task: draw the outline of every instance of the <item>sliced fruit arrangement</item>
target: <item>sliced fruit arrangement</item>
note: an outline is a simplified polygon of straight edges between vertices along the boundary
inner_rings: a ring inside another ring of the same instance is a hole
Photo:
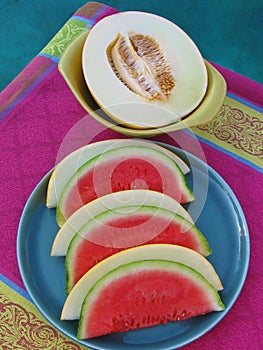
[[[194,196],[187,183],[185,176],[177,165],[171,158],[161,151],[145,146],[123,146],[123,147],[105,151],[104,153],[96,156],[82,165],[69,180],[64,188],[59,200],[57,208],[57,223],[60,226],[77,210],[82,206],[92,201],[97,198],[113,192],[134,189],[148,189],[167,194],[181,203],[186,203],[194,200]]]
[[[46,206],[56,208],[57,223],[60,227],[53,243],[51,256],[65,256],[66,290],[68,295],[61,314],[61,319],[66,320],[80,319],[78,334],[79,339],[88,338],[175,321],[210,312],[223,310],[224,306],[218,293],[223,287],[215,269],[205,257],[212,253],[205,237],[196,226],[183,204],[194,200],[194,195],[187,182],[186,175],[190,170],[187,164],[165,148],[148,141],[140,140],[111,140],[92,144],[75,151],[59,163],[52,174],[48,187]]]
[[[88,292],[82,305],[78,333],[78,338],[83,339],[91,338],[113,333],[152,326],[166,323],[172,321],[184,320],[191,317],[208,313],[214,311],[220,311],[225,308],[216,290],[200,273],[186,265],[174,261],[152,259],[154,260],[146,260],[134,261],[120,266],[103,275],[92,287]]]
[[[211,252],[208,242],[196,226],[190,223],[180,216],[170,211],[156,207],[145,206],[139,207],[134,206],[132,207],[124,207],[119,210],[107,210],[99,215],[88,221],[73,237],[67,251],[66,260],[66,276],[67,278],[66,289],[68,293],[83,275],[91,268],[100,261],[122,250],[127,248],[145,244],[160,243],[166,243],[175,244],[190,248],[207,257]]]
[[[211,283],[216,290],[222,290],[223,287],[219,278],[214,268],[208,260],[200,254],[193,250],[185,247],[169,244],[149,244],[127,249],[117,253],[101,261],[88,271],[78,282],[70,292],[65,302],[61,315],[61,320],[72,320],[80,318],[81,307],[85,297],[95,283],[106,274],[120,266],[134,261],[158,259],[159,260],[168,260],[178,262],[186,265],[197,271],[199,273]]]

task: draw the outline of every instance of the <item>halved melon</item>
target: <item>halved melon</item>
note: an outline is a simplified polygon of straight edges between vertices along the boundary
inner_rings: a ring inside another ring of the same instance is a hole
[[[157,128],[176,122],[190,113],[199,105],[205,94],[207,86],[207,73],[204,61],[197,47],[184,31],[173,23],[161,17],[152,14],[134,11],[129,11],[109,16],[98,22],[89,33],[84,45],[82,57],[82,64],[85,79],[91,93],[98,104],[110,117],[120,124],[135,128]]]
[[[84,274],[96,264],[102,260],[124,249],[145,244],[164,243],[179,245],[193,249],[205,256],[211,254],[211,250],[206,239],[196,226],[170,211],[156,207],[147,207],[149,206],[135,207],[124,207],[117,211],[108,210],[88,221],[86,225],[79,230],[74,236],[69,245],[66,256],[66,290],[68,294],[74,286]]]
[[[177,262],[166,260],[145,260],[141,261],[136,261],[122,265],[107,273],[96,282],[87,293],[82,306],[78,331],[78,339],[86,339],[114,333],[153,326],[166,323],[172,321],[184,320],[188,318],[216,311],[220,311],[224,310],[224,305],[218,293],[215,289],[200,273],[186,265]]]
[[[49,208],[56,207],[58,203],[58,200],[63,190],[67,183],[77,170],[86,162],[99,154],[111,149],[120,148],[124,146],[144,146],[156,149],[164,153],[174,160],[182,171],[186,175],[190,170],[187,164],[173,152],[151,141],[138,139],[112,139],[103,141],[91,143],[80,148],[71,153],[57,164],[50,178],[47,191],[46,206]]]
[[[193,250],[182,246],[167,244],[150,244],[127,249],[113,255],[101,261],[88,271],[76,284],[69,294],[64,304],[61,315],[61,320],[70,320],[79,319],[80,316],[81,306],[87,293],[94,284],[104,275],[121,265],[129,263],[133,261],[158,259],[159,260],[169,260],[179,262],[188,266],[194,269],[202,275],[213,285],[216,290],[222,290],[223,288],[221,281],[214,268],[210,262],[200,254]]]
[[[67,221],[62,225],[55,238],[52,246],[51,255],[54,256],[65,256],[71,240],[75,234],[77,232],[92,218],[107,210],[120,211],[122,207],[133,206],[144,206],[142,205],[157,207],[169,210],[176,214],[177,214],[184,218],[189,222],[194,223],[190,215],[179,202],[171,197],[159,192],[147,190],[128,190],[109,194],[99,198],[83,206],[73,213]]]
[[[148,189],[167,194],[181,203],[185,203],[194,200],[194,196],[189,186],[183,173],[174,161],[169,157],[163,153],[153,148],[137,146],[126,146],[121,148],[110,150],[93,158],[89,161],[83,164],[71,178],[64,189],[59,199],[57,210],[57,223],[60,226],[77,210],[82,206],[92,201],[97,198],[107,194],[130,189]]]

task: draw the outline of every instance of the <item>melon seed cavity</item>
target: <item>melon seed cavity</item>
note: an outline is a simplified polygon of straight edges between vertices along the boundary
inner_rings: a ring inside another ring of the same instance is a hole
[[[170,66],[165,56],[164,52],[157,41],[149,35],[135,34],[123,35],[119,33],[107,49],[107,54],[108,60],[117,78],[132,91],[148,100],[157,100],[165,102],[167,101],[175,85],[175,80],[172,74]]]

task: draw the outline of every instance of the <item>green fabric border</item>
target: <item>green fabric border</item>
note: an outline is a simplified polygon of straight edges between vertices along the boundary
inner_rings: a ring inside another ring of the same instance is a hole
[[[65,23],[65,24],[57,33],[51,40],[43,49],[40,54],[42,54],[50,56],[55,58],[59,58],[65,50],[70,43],[83,32],[88,29],[87,21],[83,21],[78,19],[70,19],[70,20]]]

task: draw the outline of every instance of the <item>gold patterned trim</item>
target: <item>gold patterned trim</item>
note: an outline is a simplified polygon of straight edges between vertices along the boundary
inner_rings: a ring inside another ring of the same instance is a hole
[[[224,104],[216,118],[209,123],[192,129],[198,135],[228,150],[262,168],[263,162],[263,114],[229,97],[226,97]]]
[[[59,332],[48,323],[44,319],[33,304],[12,289],[7,286],[2,282],[0,282],[0,348],[8,350],[19,349],[29,349],[35,350],[39,349],[52,350],[91,350],[70,340]]]

